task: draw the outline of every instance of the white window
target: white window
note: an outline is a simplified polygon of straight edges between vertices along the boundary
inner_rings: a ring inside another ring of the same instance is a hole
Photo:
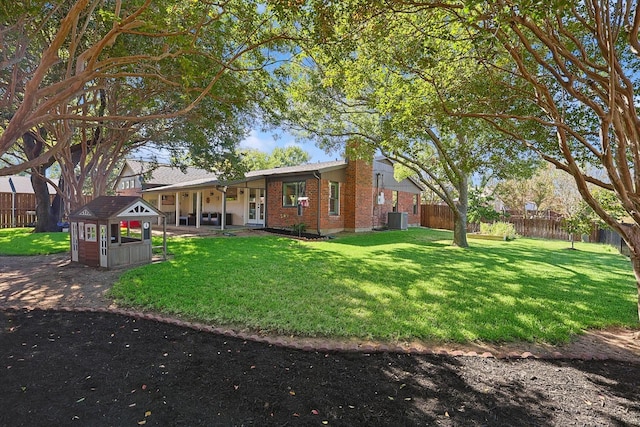
[[[338,182],[329,182],[329,215],[340,215],[339,196],[339,191],[340,187]]]
[[[86,224],[85,227],[85,235],[86,241],[90,241],[94,242],[97,241],[97,228],[96,224]]]

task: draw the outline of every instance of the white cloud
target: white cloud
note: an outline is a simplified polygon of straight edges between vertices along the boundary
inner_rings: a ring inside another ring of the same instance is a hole
[[[341,155],[337,153],[328,154],[311,143],[302,143],[286,132],[281,132],[275,137],[271,134],[258,131],[254,129],[249,134],[239,145],[242,148],[256,149],[266,153],[271,153],[275,147],[285,147],[296,146],[306,151],[310,154],[312,162],[335,160],[341,158]]]
[[[261,133],[255,130],[251,130],[249,134],[239,145],[243,148],[257,149],[258,150],[269,153],[277,146],[276,141],[270,136],[266,134]]]

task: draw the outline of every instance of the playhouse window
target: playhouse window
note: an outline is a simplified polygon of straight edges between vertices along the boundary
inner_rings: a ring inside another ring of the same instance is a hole
[[[298,198],[305,196],[306,186],[304,181],[300,181],[298,182],[287,182],[283,183],[283,206],[297,206]]]
[[[85,227],[85,240],[94,242],[97,241],[97,228],[96,224],[86,224]]]
[[[339,182],[330,182],[329,193],[329,215],[340,215],[339,196]]]

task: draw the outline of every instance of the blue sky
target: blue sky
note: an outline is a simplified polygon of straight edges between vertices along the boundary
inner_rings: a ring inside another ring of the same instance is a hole
[[[300,147],[310,155],[310,163],[324,162],[342,159],[342,152],[327,153],[315,146],[314,142],[300,142],[293,136],[283,131],[273,132],[264,132],[257,130],[251,130],[248,135],[239,145],[242,148],[249,148],[256,149],[269,154],[277,147],[283,148],[289,146],[295,145]],[[132,154],[131,158],[148,160],[155,157],[162,163],[169,163],[169,156],[166,152],[146,148],[142,148]]]
[[[298,146],[311,155],[310,163],[330,161],[342,158],[342,154],[338,152],[327,154],[322,150],[315,146],[314,142],[308,142],[302,143],[296,140],[296,138],[285,132],[279,132],[275,135],[271,132],[263,132],[256,130],[252,130],[249,134],[247,138],[240,143],[240,147],[256,149],[270,154],[274,148],[279,147],[283,148],[294,145]]]

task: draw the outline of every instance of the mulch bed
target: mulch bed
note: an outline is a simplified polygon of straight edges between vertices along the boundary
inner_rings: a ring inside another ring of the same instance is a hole
[[[328,237],[314,233],[300,232],[288,229],[272,228],[261,228],[257,230],[268,232],[269,233],[282,235],[297,238],[308,240],[322,240]]]
[[[0,310],[0,373],[0,425],[228,425],[331,425],[335,426],[466,425],[640,425],[640,362],[529,359],[503,360],[489,358],[379,353],[323,352],[295,350],[233,338],[170,324],[104,312],[70,312],[50,310]]]

